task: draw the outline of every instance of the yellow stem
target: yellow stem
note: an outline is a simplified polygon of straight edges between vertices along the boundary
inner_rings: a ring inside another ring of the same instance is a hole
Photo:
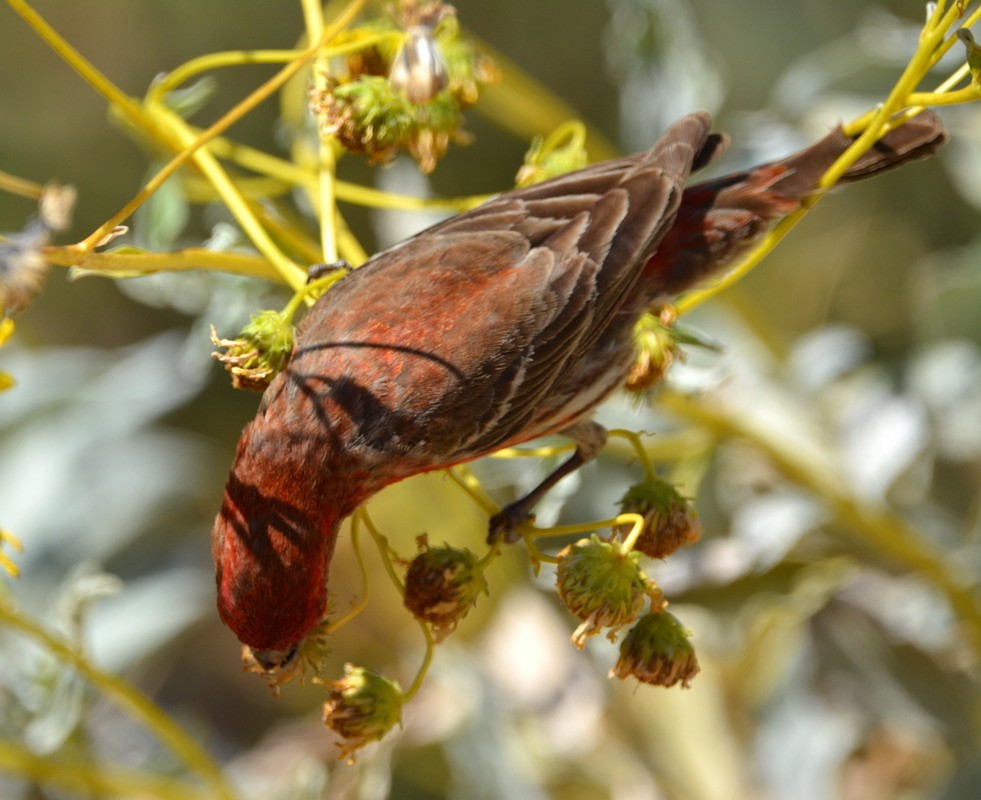
[[[625,554],[631,552],[635,546],[637,541],[644,531],[646,527],[646,521],[640,514],[634,513],[625,513],[618,516],[616,519],[621,521],[617,525],[631,524],[631,530],[624,539],[621,545],[621,552]]]
[[[550,445],[535,447],[519,448],[511,447],[498,450],[491,454],[491,457],[504,459],[523,458],[548,458],[575,449],[575,445],[571,443],[566,444]]]
[[[138,128],[145,131],[160,144],[170,148],[171,144],[148,120],[148,115],[140,103],[128,96],[88,61],[23,0],[7,0],[8,4],[23,18],[55,53],[68,63],[71,68],[110,103],[118,108],[125,118]],[[114,227],[115,223],[107,227],[97,240]]]
[[[0,191],[5,191],[9,193],[31,199],[36,201],[40,199],[44,188],[42,184],[15,176],[0,170]]]
[[[547,528],[538,528],[528,524],[522,527],[527,531],[524,535],[530,538],[552,538],[572,535],[582,533],[591,533],[601,528],[614,527],[623,524],[634,524],[639,515],[630,513],[631,514],[622,514],[610,519],[555,526]]]
[[[387,537],[374,525],[364,505],[354,513],[360,516],[361,520],[374,540],[382,558],[383,565],[390,579],[400,594],[404,596],[405,590],[404,584],[395,571],[392,561],[393,551],[388,542]]]
[[[35,785],[34,792],[40,792],[42,786],[68,793],[74,796],[159,798],[163,800],[208,800],[215,797],[212,790],[198,787],[176,779],[120,766],[91,762],[75,758],[39,756],[26,747],[10,740],[0,740],[0,773],[19,776]]]
[[[480,482],[466,466],[457,466],[445,471],[446,475],[464,491],[488,516],[492,516],[500,511],[500,506],[491,499]]]
[[[764,238],[759,245],[734,268],[718,280],[696,291],[686,294],[677,300],[674,305],[679,316],[685,314],[721,293],[743,278],[761,262],[798,223],[814,204],[820,196],[815,196],[803,202],[801,208],[781,220]]]
[[[53,636],[36,623],[21,615],[7,604],[0,602],[0,624],[40,642],[46,649],[60,660],[69,664],[95,686],[142,722],[173,750],[186,765],[206,779],[211,786],[214,796],[230,800],[235,795],[218,766],[199,745],[196,740],[187,734],[150,700],[124,681],[91,665],[83,655]]]
[[[318,171],[321,251],[324,262],[329,264],[338,261],[336,209],[336,157],[331,136],[320,133],[318,145]],[[323,11],[320,0],[301,0],[307,36],[311,42],[320,39],[324,25]],[[329,60],[322,54],[315,59],[313,67],[313,79],[314,91],[320,94],[326,91],[328,86]]]
[[[193,132],[188,129],[185,122],[176,114],[160,109],[157,116],[184,146],[197,166],[214,187],[223,201],[257,249],[266,257],[276,270],[281,280],[297,292],[306,284],[306,271],[286,256],[279,248],[255,216],[248,202],[216,157],[206,148],[199,148],[199,140],[195,140]]]
[[[626,439],[632,447],[638,458],[644,471],[647,481],[653,481],[656,477],[656,473],[649,453],[641,438],[640,434],[634,431],[623,429],[614,429],[608,431],[608,436]]]
[[[359,600],[343,615],[333,620],[323,628],[325,633],[332,634],[361,614],[368,605],[370,597],[370,585],[368,572],[360,543],[360,517],[356,515],[352,518],[351,529],[351,542],[359,572],[361,585],[361,595]]]
[[[389,577],[401,595],[405,595],[405,586],[398,576],[392,563],[392,551],[387,539],[374,524],[363,505],[355,513],[361,520],[375,541],[382,559],[383,564]],[[409,688],[402,693],[405,701],[410,700],[418,691],[424,681],[432,662],[435,647],[435,643],[429,626],[424,622],[417,620],[425,638],[426,646],[422,664]]]
[[[244,116],[279,89],[311,59],[315,56],[321,46],[339,33],[360,11],[367,0],[352,0],[334,22],[324,30],[321,38],[213,124],[190,145],[180,152],[124,207],[77,246],[83,252],[93,249],[106,235],[127,218],[180,167],[189,161],[198,150]],[[7,0],[12,3],[19,3],[19,0]]]
[[[273,64],[288,63],[304,54],[301,50],[238,50],[206,54],[187,61],[154,82],[146,94],[145,102],[149,105],[163,105],[167,95],[197,75],[225,67],[254,64]]]
[[[266,259],[256,255],[214,251],[201,248],[192,248],[164,253],[140,252],[92,252],[81,254],[73,246],[59,247],[52,246],[43,249],[45,260],[56,266],[77,267],[77,276],[102,274],[111,277],[132,277],[166,271],[181,271],[199,269],[216,270],[271,280],[275,280],[278,275]]]
[[[403,699],[406,703],[413,698],[421,687],[426,677],[431,666],[435,650],[435,643],[433,635],[427,623],[418,620],[417,621],[422,631],[425,641],[425,649],[422,662],[412,683],[407,690],[403,691]]]
[[[337,227],[337,242],[341,258],[353,267],[359,266],[368,260],[369,256],[338,210],[335,215]]]

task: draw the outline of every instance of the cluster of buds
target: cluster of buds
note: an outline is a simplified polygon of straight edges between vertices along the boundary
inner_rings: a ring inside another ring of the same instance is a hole
[[[391,31],[401,43],[397,51],[377,43],[356,52],[346,61],[346,71],[330,76],[326,89],[313,91],[311,106],[324,134],[335,137],[347,151],[365,154],[374,163],[387,163],[401,149],[407,150],[428,174],[453,142],[464,142],[468,139],[462,128],[462,112],[477,100],[480,84],[497,79],[494,65],[461,38],[454,8],[440,2],[403,1],[394,20],[376,19],[346,34],[346,40]]]
[[[613,642],[619,630],[635,621],[642,611],[646,599],[650,599],[653,608],[663,608],[664,601],[660,591],[640,568],[640,553],[625,550],[619,542],[603,540],[594,534],[563,549],[558,555],[556,583],[558,593],[570,612],[582,621],[570,639],[577,648],[582,649],[589,637],[609,628],[608,636]]]
[[[696,511],[688,499],[682,496],[673,485],[657,477],[652,477],[631,487],[619,501],[622,513],[637,513],[645,520],[644,530],[634,544],[634,549],[652,558],[663,559],[679,548],[697,541],[701,535],[701,525]],[[619,526],[618,534],[625,536],[629,526]]]
[[[624,679],[631,676],[644,683],[667,687],[671,687],[680,682],[684,688],[689,688],[690,680],[699,672],[699,664],[690,638],[691,632],[684,628],[677,618],[663,609],[646,614],[637,621],[621,642],[619,658],[609,676]]]
[[[422,549],[409,565],[405,584],[404,605],[417,619],[431,625],[437,643],[449,635],[475,604],[479,594],[488,592],[488,588],[481,565],[475,555],[468,550],[448,546],[429,548],[424,538],[420,542]]]
[[[336,733],[344,740],[340,756],[353,761],[353,754],[368,743],[379,740],[400,723],[404,694],[397,683],[369,669],[346,664],[343,677],[336,680],[319,681],[327,688],[328,698],[323,708],[324,720],[327,727]]]
[[[224,352],[212,352],[213,356],[223,363],[232,376],[232,383],[235,388],[263,391],[279,371],[284,367],[292,352],[293,346],[293,327],[286,313],[270,310],[255,313],[236,339],[220,339],[212,325],[211,332],[212,342],[215,346],[225,348]]]

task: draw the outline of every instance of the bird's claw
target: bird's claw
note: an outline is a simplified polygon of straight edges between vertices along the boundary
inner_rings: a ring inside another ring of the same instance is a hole
[[[497,543],[514,544],[522,538],[520,527],[527,522],[532,521],[534,517],[525,510],[520,502],[506,506],[499,512],[491,517],[489,524],[489,531],[487,539],[487,543],[492,545]]]

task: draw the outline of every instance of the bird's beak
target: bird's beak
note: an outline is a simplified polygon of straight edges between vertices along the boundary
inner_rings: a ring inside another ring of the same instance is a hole
[[[281,672],[293,666],[299,651],[299,646],[295,646],[287,650],[260,650],[249,648],[252,657],[265,673]]]

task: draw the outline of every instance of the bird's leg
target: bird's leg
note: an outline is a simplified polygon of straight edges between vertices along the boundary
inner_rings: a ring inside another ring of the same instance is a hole
[[[590,419],[579,421],[559,433],[571,439],[577,445],[574,454],[550,474],[536,487],[519,500],[509,504],[491,518],[489,528],[488,543],[500,542],[513,543],[520,539],[519,526],[531,516],[531,510],[548,491],[563,478],[597,457],[607,441],[607,430],[598,423]]]

